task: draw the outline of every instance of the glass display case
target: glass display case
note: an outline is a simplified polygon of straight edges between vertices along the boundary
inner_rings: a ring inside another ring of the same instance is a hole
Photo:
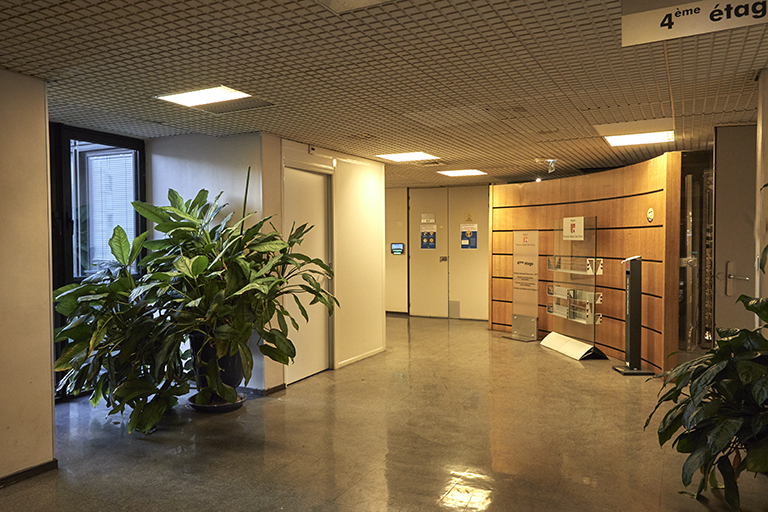
[[[594,345],[595,337],[595,325],[601,323],[602,315],[595,309],[602,301],[602,293],[596,292],[596,276],[603,274],[603,260],[596,257],[596,217],[561,218],[555,221],[554,234],[553,255],[547,258],[547,269],[552,272],[552,283],[547,286],[547,312],[550,316],[550,330]]]

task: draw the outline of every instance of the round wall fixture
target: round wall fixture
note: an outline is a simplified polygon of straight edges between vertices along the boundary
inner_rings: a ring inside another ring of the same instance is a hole
[[[653,222],[654,218],[654,212],[653,208],[649,208],[647,211],[647,219],[649,223]]]

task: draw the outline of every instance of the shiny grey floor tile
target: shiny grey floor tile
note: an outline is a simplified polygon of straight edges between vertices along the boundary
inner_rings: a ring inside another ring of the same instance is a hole
[[[58,470],[0,489],[0,511],[173,511],[418,512],[422,511],[585,512],[703,512],[727,510],[719,491],[707,493],[707,502],[697,502],[681,494],[680,470],[685,457],[669,447],[659,448],[655,433],[656,422],[645,432],[642,427],[654,404],[659,384],[641,377],[624,377],[610,369],[617,361],[574,361],[534,343],[515,342],[487,330],[487,322],[481,322],[389,316],[387,323],[387,352],[338,370],[316,375],[268,397],[250,400],[239,411],[217,416],[197,414],[180,405],[165,416],[153,435],[128,434],[123,417],[106,417],[104,407],[94,409],[83,399],[56,405]],[[743,508],[749,512],[768,511],[768,478],[749,475],[740,480]]]

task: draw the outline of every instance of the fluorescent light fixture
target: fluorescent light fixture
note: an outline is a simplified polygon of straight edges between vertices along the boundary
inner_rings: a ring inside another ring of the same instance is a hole
[[[439,159],[439,157],[435,156],[422,152],[411,152],[409,153],[388,154],[380,155],[376,155],[377,157],[397,162],[419,161],[426,160],[430,160]]]
[[[634,134],[625,135],[607,136],[604,137],[609,144],[614,147],[621,146],[636,145],[671,142],[675,140],[674,131],[662,131],[660,132],[654,132]]]
[[[183,93],[156,97],[159,99],[190,107],[246,98],[252,96],[225,86],[217,87]]]
[[[452,177],[467,176],[486,175],[487,173],[474,169],[469,169],[465,170],[456,170],[438,171],[439,174],[441,174]]]
[[[537,177],[535,181],[537,182],[537,183],[542,181],[542,179],[543,178]]]
[[[657,119],[599,125],[594,125],[595,130],[608,141],[611,146],[620,146],[670,142],[674,141],[674,126],[673,119],[668,118],[664,119]]]

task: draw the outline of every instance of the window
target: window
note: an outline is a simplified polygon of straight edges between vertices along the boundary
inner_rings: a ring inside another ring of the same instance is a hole
[[[144,144],[142,140],[124,137],[51,123],[49,131],[50,137],[53,289],[81,280],[99,269],[100,265],[113,259],[107,242],[115,226],[122,226],[131,240],[146,229],[146,221],[136,214],[130,203],[135,200],[145,201]],[[54,314],[54,326],[62,326],[63,316]],[[58,358],[62,348],[59,343],[54,345],[54,356]],[[64,374],[56,372],[56,383]]]
[[[97,271],[106,263],[114,260],[108,244],[116,225],[120,225],[131,240],[145,229],[145,223],[132,208],[131,202],[145,199],[144,186],[144,143],[140,140],[60,125],[51,124],[51,158],[53,221],[54,287],[80,280]]]

